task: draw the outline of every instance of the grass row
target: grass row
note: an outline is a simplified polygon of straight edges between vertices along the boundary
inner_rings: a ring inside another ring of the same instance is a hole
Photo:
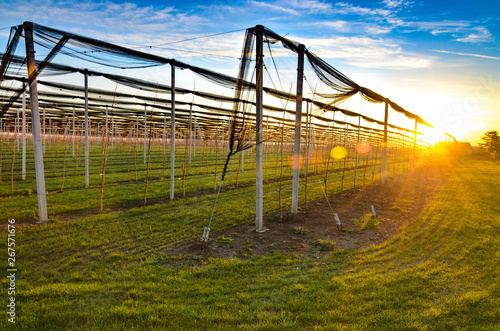
[[[56,175],[46,177],[47,201],[49,216],[92,209],[98,209],[100,205],[100,157],[101,147],[95,144],[91,150],[90,175],[90,187],[84,190],[84,168],[82,150],[78,149],[75,157],[71,156],[70,147],[62,144],[47,146],[45,161],[45,170]],[[118,145],[109,153],[106,169],[106,183],[104,193],[104,206],[108,209],[120,208],[123,204],[141,205],[144,201],[145,180],[147,172],[142,153],[137,153],[128,145]],[[185,152],[181,146],[176,153],[175,194],[177,198],[184,196],[190,197],[214,193],[215,187],[219,183],[225,157],[221,152],[206,148],[199,150],[190,167],[184,168]],[[2,169],[2,182],[0,182],[0,212],[9,213],[10,217],[21,219],[36,219],[38,214],[35,177],[28,173],[27,180],[22,182],[18,177],[14,182],[14,196],[10,196],[12,190],[9,173],[9,160],[4,154]],[[369,182],[380,175],[380,152],[373,155],[361,155],[359,162],[360,168],[353,171],[356,160],[352,155],[347,161],[330,159],[328,167],[328,181],[345,181],[345,187],[349,186],[348,182],[356,180],[358,186],[363,182]],[[156,150],[151,157],[152,168],[149,173],[147,200],[152,201],[163,201],[170,196],[170,166],[169,153],[163,154],[162,150]],[[245,152],[244,171],[241,171],[241,159],[239,154],[231,158],[224,186],[228,188],[255,185],[255,161],[253,152]],[[264,181],[266,193],[279,191],[281,171],[281,157],[270,148],[268,158],[264,165]],[[328,157],[323,154],[321,161],[309,165],[309,184],[325,180]],[[410,169],[409,157],[403,158],[395,154],[389,161],[389,172],[396,173]],[[291,155],[289,150],[284,157],[282,189],[290,188],[292,172],[287,160]],[[329,193],[338,192],[339,185],[328,185]],[[21,168],[20,155],[15,156],[15,169]],[[34,167],[32,162],[27,164],[28,171]],[[66,158],[61,151],[66,148]],[[275,204],[273,211],[279,207]],[[303,177],[302,184],[306,185]]]
[[[200,201],[180,201],[134,209],[116,214],[105,214],[68,222],[53,222],[42,226],[18,228],[16,236],[19,276],[18,282],[16,328],[22,330],[62,329],[115,330],[132,329],[218,329],[223,330],[244,329],[317,329],[332,330],[399,329],[403,330],[442,329],[497,330],[500,319],[500,239],[500,208],[498,204],[500,169],[498,162],[487,160],[467,160],[457,166],[439,195],[417,218],[402,229],[400,234],[383,244],[360,251],[334,251],[324,257],[281,254],[254,256],[244,259],[211,259],[194,262],[182,256],[172,257],[164,254],[164,249],[189,237],[191,232],[200,231],[189,224],[206,213],[193,209]],[[215,226],[223,228],[246,220],[221,217]],[[1,268],[6,269],[6,239],[0,245],[2,251]],[[230,196],[222,197],[221,208],[230,208],[232,200]],[[8,327],[5,317],[0,325]],[[4,277],[2,287],[8,287]]]

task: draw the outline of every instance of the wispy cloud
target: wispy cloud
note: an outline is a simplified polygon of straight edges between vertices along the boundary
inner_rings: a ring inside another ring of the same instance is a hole
[[[312,51],[322,58],[329,59],[344,59],[346,63],[357,67],[374,68],[405,69],[426,68],[432,66],[432,57],[409,53],[404,51],[398,43],[379,38],[359,37],[333,37],[326,39],[314,39],[300,40],[306,45],[314,45]]]
[[[332,5],[329,3],[327,3],[315,0],[286,0],[283,2],[294,8],[303,9],[313,13],[316,12],[330,13],[332,9]]]
[[[370,8],[357,6],[344,2],[338,2],[335,6],[335,11],[337,14],[350,15],[373,16],[391,16],[391,10],[379,8]]]
[[[274,11],[281,12],[293,15],[299,15],[299,12],[291,8],[284,6],[276,4],[272,4],[267,2],[257,1],[248,1],[249,4],[264,8],[273,10]]]
[[[59,2],[55,0],[46,0],[41,2],[21,1],[3,3],[0,12],[4,17],[19,17],[20,21],[29,20],[39,24],[50,26],[62,26],[74,29],[79,27],[83,29],[103,29],[115,31],[146,31],[150,32],[171,29],[176,27],[178,31],[180,27],[186,30],[208,22],[204,17],[194,14],[189,14],[176,11],[173,7],[140,6],[134,3],[128,3],[118,4],[108,1],[97,2],[72,0],[64,2]]]
[[[426,31],[435,36],[450,35],[451,40],[467,43],[494,42],[492,34],[485,26],[479,25],[476,21],[455,20],[433,21],[410,21],[398,20],[396,21],[390,22],[394,27],[403,28],[402,32],[406,33],[410,33],[418,31]]]
[[[455,41],[470,43],[472,43],[489,42],[493,40],[492,35],[487,28],[480,26],[479,27],[475,27],[475,32],[471,33],[465,37],[455,39],[457,40]]]
[[[332,6],[331,4],[315,0],[280,0],[272,2],[266,1],[259,1],[249,0],[247,4],[264,8],[277,12],[287,13],[296,16],[308,14],[321,13],[326,14],[332,12]]]
[[[374,35],[378,35],[390,33],[393,29],[392,27],[385,26],[373,24],[367,24],[365,27],[367,33]]]
[[[401,8],[408,7],[412,6],[414,3],[414,1],[402,0],[383,0],[382,3],[388,8],[393,9],[397,9]]]
[[[496,60],[500,60],[500,57],[491,56],[479,54],[469,53],[455,52],[442,50],[430,49],[432,51],[441,53],[458,55],[462,56],[466,56],[483,58]]]

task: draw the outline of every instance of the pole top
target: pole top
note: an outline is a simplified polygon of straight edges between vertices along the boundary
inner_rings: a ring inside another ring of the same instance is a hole
[[[25,21],[24,23],[23,21],[23,27],[24,29],[29,31],[33,31],[33,23],[29,21]]]
[[[256,34],[263,34],[264,30],[264,26],[262,25],[256,25],[254,28]]]

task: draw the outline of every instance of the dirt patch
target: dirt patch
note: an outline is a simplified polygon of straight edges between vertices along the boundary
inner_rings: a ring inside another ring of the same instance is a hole
[[[401,227],[417,217],[427,204],[432,201],[442,188],[451,169],[442,162],[434,162],[408,173],[387,179],[385,186],[378,182],[340,193],[329,197],[330,207],[325,199],[313,201],[301,207],[299,213],[294,215],[287,211],[280,216],[278,212],[264,217],[265,233],[256,233],[254,224],[247,224],[212,233],[206,247],[202,248],[199,241],[190,241],[167,250],[163,253],[171,256],[180,255],[194,259],[204,259],[210,257],[233,258],[244,258],[254,255],[270,254],[279,252],[309,254],[319,254],[330,249],[323,244],[334,241],[336,248],[346,250],[361,249],[380,244],[399,233]],[[362,229],[363,217],[369,218],[372,204],[377,215],[376,226]],[[337,213],[342,224],[342,231],[338,229],[331,208]]]

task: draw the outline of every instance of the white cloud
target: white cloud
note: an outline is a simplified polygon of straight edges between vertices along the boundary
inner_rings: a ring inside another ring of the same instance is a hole
[[[332,8],[331,4],[315,0],[286,0],[285,3],[290,6],[296,8],[302,9],[306,9],[310,12],[331,12]]]
[[[173,7],[158,7],[150,6],[142,7],[133,3],[116,4],[108,1],[97,2],[72,0],[65,2],[59,2],[55,0],[46,0],[41,2],[19,1],[3,4],[0,12],[7,17],[18,17],[20,22],[27,20],[43,25],[54,27],[70,27],[74,29],[80,26],[86,29],[105,29],[109,31],[126,31],[130,33],[134,31],[166,31],[174,27],[178,30],[182,28],[186,30],[207,23],[206,19],[200,16],[176,12]]]
[[[479,54],[469,53],[454,52],[450,51],[440,50],[431,49],[431,51],[433,51],[441,53],[451,54],[463,56],[467,56],[483,58],[496,60],[500,60],[500,57],[491,56]]]
[[[432,21],[416,21],[406,22],[402,21],[397,23],[397,25],[406,27],[411,29],[403,32],[427,31],[436,36],[441,35],[451,35],[454,39],[456,41],[467,43],[471,43],[490,42],[494,41],[491,33],[485,26],[475,26],[476,22],[459,20],[455,21],[446,20],[438,22]]]
[[[372,8],[361,7],[359,6],[355,6],[351,4],[343,2],[337,2],[335,8],[335,13],[339,14],[348,15],[373,16],[390,16],[392,12],[386,9]]]
[[[260,1],[249,1],[248,3],[258,6],[262,7],[276,11],[286,13],[293,15],[300,15],[298,14],[300,13],[293,9],[287,7]]]
[[[436,35],[453,33],[457,33],[469,27],[471,23],[464,21],[453,21],[446,20],[438,22],[432,21],[420,21],[400,22],[400,25],[413,28],[420,31],[429,31],[431,34]]]
[[[306,45],[313,45],[311,50],[320,57],[324,59],[345,59],[346,62],[354,66],[369,68],[411,69],[420,68],[426,68],[432,66],[432,58],[405,52],[397,43],[379,38],[377,39],[366,37],[334,37],[326,39],[314,39],[300,40]]]
[[[461,38],[457,38],[456,41],[470,43],[489,42],[493,40],[491,33],[484,27],[476,27],[474,32],[469,34],[465,37]]]
[[[337,31],[343,32],[347,32],[351,31],[351,27],[350,29],[351,24],[349,22],[342,20],[338,20],[334,21],[330,21],[318,23],[315,25],[322,26],[326,26],[332,28]]]
[[[383,26],[379,25],[372,24],[368,24],[367,26],[366,24],[366,32],[370,34],[377,35],[386,34],[391,32],[392,31],[392,27]]]
[[[414,3],[414,1],[402,0],[383,0],[382,2],[386,7],[391,9],[395,9],[412,6]]]
[[[384,3],[386,7],[391,8],[400,7],[403,1],[404,0],[383,0],[382,2]]]
[[[277,12],[281,12],[289,14],[296,16],[306,14],[323,13],[323,14],[332,12],[332,6],[331,4],[315,0],[280,0],[273,2],[269,2],[249,0],[248,4],[270,9]]]

